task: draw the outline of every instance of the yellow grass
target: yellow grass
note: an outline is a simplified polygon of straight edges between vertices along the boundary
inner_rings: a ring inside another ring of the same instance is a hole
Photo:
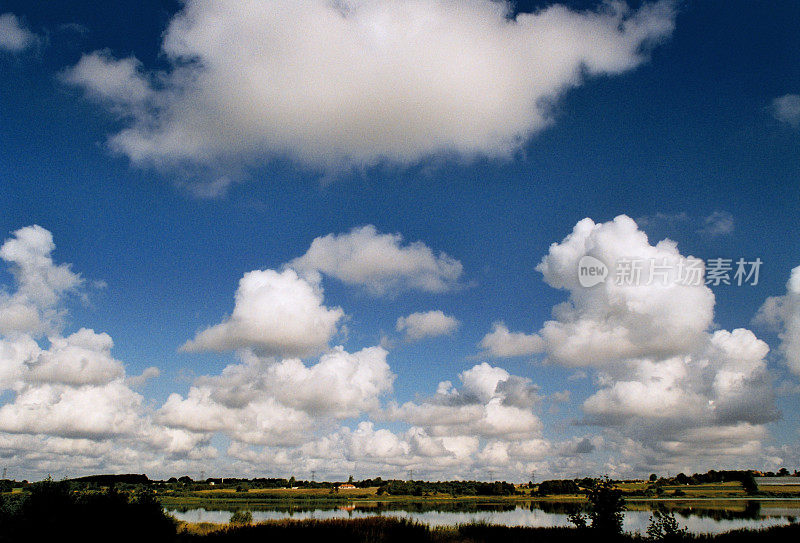
[[[212,523],[208,522],[193,523],[180,521],[178,524],[177,529],[178,533],[183,533],[187,534],[204,536],[217,531],[223,530],[227,528],[227,524]]]
[[[619,483],[615,486],[621,490],[627,492],[641,490],[646,490],[650,485],[650,483],[642,481],[636,482],[625,482]]]

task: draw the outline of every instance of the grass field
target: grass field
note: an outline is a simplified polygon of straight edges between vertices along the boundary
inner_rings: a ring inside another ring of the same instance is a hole
[[[738,497],[747,495],[740,482],[727,482],[720,483],[693,485],[686,485],[664,486],[662,495],[667,495],[674,494],[678,491],[683,493],[687,497],[704,497],[708,498],[721,497]]]
[[[784,494],[788,495],[792,494],[800,496],[800,485],[759,485],[759,491],[768,493],[773,494]]]

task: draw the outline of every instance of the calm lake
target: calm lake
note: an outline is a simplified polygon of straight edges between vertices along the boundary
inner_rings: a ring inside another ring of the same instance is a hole
[[[360,518],[379,515],[406,518],[432,526],[455,525],[473,522],[481,522],[500,525],[541,527],[570,526],[567,516],[574,504],[550,503],[502,504],[451,503],[447,504],[415,503],[377,503],[355,506],[313,507],[254,504],[246,508],[252,511],[254,521],[289,519],[313,519]],[[763,528],[795,522],[796,517],[800,518],[800,502],[793,504],[751,500],[730,502],[722,506],[711,507],[674,503],[656,505],[641,503],[629,504],[629,511],[625,512],[624,527],[626,531],[646,533],[651,511],[648,507],[658,507],[674,512],[679,523],[693,533],[719,533],[742,528]],[[172,509],[167,511],[178,519],[189,522],[228,523],[233,510],[195,508],[191,509]]]

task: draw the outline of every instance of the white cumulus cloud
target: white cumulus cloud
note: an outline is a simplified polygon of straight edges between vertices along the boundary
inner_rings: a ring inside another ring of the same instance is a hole
[[[394,377],[386,361],[387,351],[379,347],[366,348],[355,353],[348,353],[339,347],[321,356],[316,364],[307,367],[298,359],[275,360],[244,353],[243,363],[230,365],[218,376],[208,376],[198,379],[185,398],[173,393],[159,411],[159,421],[170,427],[197,432],[222,432],[238,442],[275,445],[299,444],[321,423],[328,420],[354,417],[377,408],[379,397],[391,390]]]
[[[118,105],[133,108],[148,105],[156,96],[143,72],[141,63],[133,58],[129,58],[118,60],[111,57],[108,51],[97,51],[83,56],[76,65],[64,71],[61,76],[62,80],[66,83],[84,88],[88,95],[99,100],[106,101],[111,105]],[[125,112],[124,108],[119,110]]]
[[[124,365],[112,356],[113,341],[110,335],[82,327],[70,335],[61,334],[68,317],[68,295],[78,289],[84,280],[67,265],[54,263],[52,256],[55,247],[52,234],[38,225],[18,229],[0,248],[0,256],[13,276],[13,289],[0,293],[0,453],[9,469],[21,475],[43,477],[48,473],[125,472],[185,468],[188,463],[214,457],[215,451],[206,444],[211,435],[164,427],[154,422],[150,408],[144,397],[130,388],[159,373],[155,367],[147,368],[140,377],[127,378]]]
[[[182,349],[188,351],[222,351],[246,348],[254,348],[267,355],[304,357],[314,355],[326,349],[331,338],[337,332],[337,324],[345,313],[339,308],[324,307],[321,288],[304,280],[294,270],[288,269],[281,272],[271,270],[253,271],[245,274],[240,281],[235,298],[235,305],[232,315],[221,323],[199,332],[194,339],[183,345]]]
[[[416,312],[404,317],[398,317],[396,324],[396,330],[399,332],[404,332],[406,340],[411,341],[416,341],[429,337],[433,337],[451,334],[459,327],[459,321],[455,318],[445,314],[440,310],[434,310],[426,312]]]
[[[420,403],[412,402],[389,406],[384,414],[389,419],[402,421],[423,428],[428,435],[440,437],[471,436],[510,440],[540,437],[542,423],[532,410],[539,401],[538,388],[529,379],[512,375],[501,368],[482,363],[460,374],[461,389],[454,387],[451,382],[445,381],[439,384],[436,394]]]
[[[298,271],[300,275],[315,283],[320,283],[322,274],[338,279],[346,284],[362,286],[374,295],[391,294],[404,290],[418,290],[428,292],[442,292],[455,288],[464,268],[460,262],[444,253],[437,254],[421,241],[405,244],[401,234],[380,234],[372,224],[342,234],[330,234],[314,239],[306,254],[289,262],[287,266]]]
[[[590,219],[585,219],[576,224],[572,233],[560,243],[554,243],[537,268],[550,286],[566,290],[571,294],[568,301],[553,308],[554,320],[547,321],[539,333],[543,339],[548,358],[555,362],[570,366],[600,366],[614,361],[645,356],[666,357],[687,352],[704,340],[706,330],[713,321],[714,296],[701,277],[698,285],[678,275],[693,267],[702,271],[702,260],[681,256],[674,241],[663,240],[652,246],[632,218],[622,215],[610,222],[597,224]],[[578,277],[578,262],[586,255],[596,258],[610,268],[607,280],[590,288],[581,287]],[[618,280],[617,272],[625,262],[636,262],[641,271],[639,277],[630,277],[635,286]]]
[[[760,309],[756,317],[756,322],[770,324],[778,329],[781,342],[780,349],[784,356],[786,364],[793,373],[800,375],[800,265],[792,270],[790,278],[787,284],[787,291],[785,295],[768,298]]]
[[[66,264],[55,264],[51,254],[55,248],[52,235],[47,229],[34,225],[13,232],[13,237],[6,240],[0,248],[0,259],[6,262],[16,284],[13,294],[0,289],[0,334],[27,334],[40,335],[58,331],[61,327],[64,313],[61,304],[65,296],[76,291],[83,284],[83,279]]]
[[[674,241],[664,240],[652,245],[632,219],[621,215],[610,222],[597,224],[588,219],[581,220],[561,243],[554,243],[538,268],[549,285],[569,291],[569,300],[553,309],[554,319],[546,322],[540,332],[548,360],[562,365],[597,367],[599,389],[582,403],[586,423],[612,429],[620,435],[635,441],[636,446],[619,449],[644,466],[664,466],[702,456],[709,443],[704,436],[723,432],[728,438],[727,448],[716,451],[740,460],[745,453],[753,460],[761,451],[761,441],[752,437],[766,435],[766,424],[779,418],[766,361],[768,346],[747,329],[712,331],[714,296],[701,275],[695,285],[680,276],[695,265],[702,272],[702,261],[681,255]],[[607,281],[588,287],[580,286],[577,263],[588,254],[609,266]],[[617,277],[620,262],[639,262],[641,275],[628,284],[629,277]],[[768,313],[777,315],[782,302],[769,305]],[[753,429],[737,436],[734,429]]]
[[[510,332],[506,325],[502,322],[498,322],[493,325],[492,330],[483,337],[479,345],[484,351],[485,355],[501,358],[525,356],[537,353],[542,352],[544,343],[541,337],[536,334],[527,334],[520,332]]]

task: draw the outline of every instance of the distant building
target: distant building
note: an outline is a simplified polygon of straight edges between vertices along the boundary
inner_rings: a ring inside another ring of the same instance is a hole
[[[350,483],[345,483],[338,485],[337,489],[342,490],[354,489],[358,488],[354,485]]]

